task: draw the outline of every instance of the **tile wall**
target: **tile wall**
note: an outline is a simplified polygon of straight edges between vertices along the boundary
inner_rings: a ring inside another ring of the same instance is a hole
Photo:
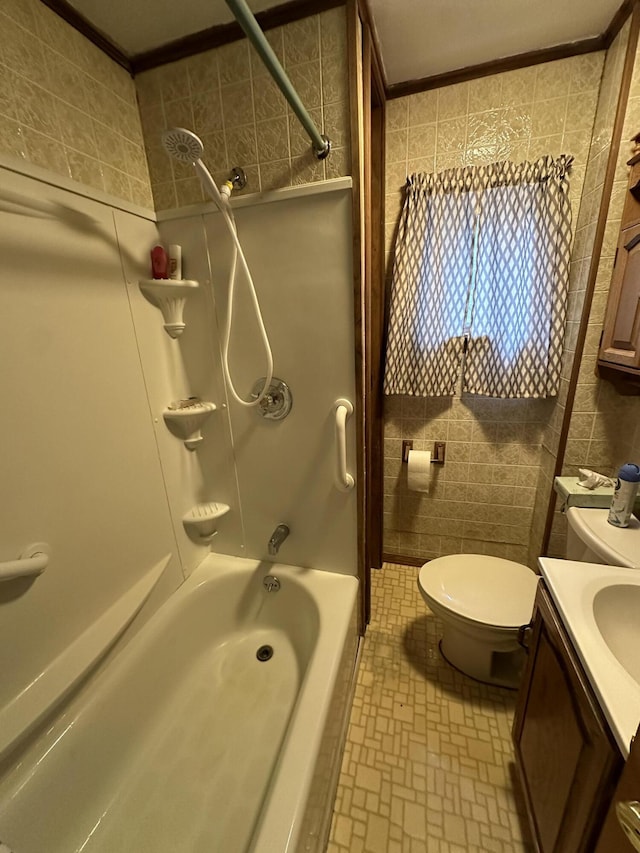
[[[286,70],[316,125],[330,137],[334,148],[326,161],[318,161],[312,153],[309,140],[256,53],[246,39],[137,75],[136,83],[156,209],[165,209],[203,201],[201,187],[190,166],[184,166],[169,159],[161,147],[160,134],[165,127],[180,126],[192,129],[202,138],[205,146],[204,160],[217,180],[226,180],[230,166],[240,165],[248,177],[247,193],[350,175],[348,89],[346,45],[346,18],[344,6],[267,31],[267,38]]]
[[[0,153],[19,158],[84,184],[149,208],[152,204],[148,171],[133,81],[129,74],[89,41],[38,0],[3,0],[0,9]]]
[[[384,552],[427,559],[454,552],[486,553],[528,562],[530,537],[544,431],[554,410],[555,400],[501,400],[468,396],[458,398],[385,397],[385,479]],[[570,184],[574,223],[580,202],[604,58],[603,51],[500,74],[398,99],[387,103],[386,230],[387,271],[391,270],[393,238],[402,202],[402,188],[407,175],[416,171],[431,171],[510,158],[518,162],[548,154],[573,153],[575,160]],[[447,463],[435,475],[429,496],[406,489],[406,471],[400,460],[402,438],[414,439],[414,449],[429,448],[434,440],[447,440]]]
[[[563,359],[561,391],[544,433],[540,464],[540,475],[534,508],[530,548],[530,559],[532,563],[541,551],[548,506],[556,463],[559,437],[565,412],[565,405],[575,354],[576,341],[584,305],[585,290],[590,267],[597,219],[601,201],[605,174],[611,143],[615,116],[630,26],[628,21],[607,52],[598,102],[590,151],[586,171],[584,189],[577,218],[576,234],[570,271],[569,304],[565,351]],[[594,430],[593,357],[582,362],[580,384],[574,402],[572,418],[573,434],[593,437],[594,442],[600,441],[600,431]],[[577,453],[575,465],[584,466],[595,452],[602,453],[602,447],[596,445],[575,447],[573,438],[569,453]],[[561,556],[564,548],[564,530],[560,527],[554,539],[553,552]],[[593,308],[602,307],[608,281],[602,281]],[[592,348],[595,336],[599,336],[599,329],[592,328],[589,332],[588,346]]]
[[[562,474],[568,476],[577,476],[579,467],[588,467],[613,476],[625,461],[640,461],[640,397],[621,396],[609,382],[599,380],[595,373],[597,355],[613,266],[614,258],[628,178],[627,162],[632,152],[632,145],[629,141],[640,129],[640,50],[637,50],[613,188],[608,212],[606,229],[599,263],[594,296],[589,317],[589,323],[576,391],[576,398],[571,417],[566,451]],[[549,551],[552,556],[561,556],[565,540],[566,522],[557,505]],[[604,174],[606,160],[600,164],[598,177]]]

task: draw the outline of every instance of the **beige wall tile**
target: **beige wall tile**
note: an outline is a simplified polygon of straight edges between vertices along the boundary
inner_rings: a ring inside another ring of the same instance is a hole
[[[259,121],[286,116],[287,112],[287,102],[277,85],[271,76],[267,74],[263,74],[253,79],[253,91],[256,121]]]
[[[0,135],[0,152],[17,156],[56,173],[140,204],[149,204],[150,188],[146,161],[141,158],[142,133],[134,86],[129,75],[45,5],[17,0],[5,0],[0,9],[0,112],[3,117],[4,130]],[[107,130],[112,146],[99,145],[93,120],[97,120]],[[125,140],[137,142],[138,148],[125,147]],[[106,167],[119,169],[117,175]]]
[[[331,157],[325,163],[325,175],[327,179],[331,179],[348,176],[352,173],[351,153],[349,148],[332,148]]]
[[[71,149],[66,149],[66,151],[71,177],[78,182],[101,190],[105,190],[102,170],[104,165],[98,160]]]
[[[617,172],[624,183],[615,186],[610,199],[604,240],[596,278],[596,293],[590,308],[589,324],[571,419],[563,472],[568,475],[575,474],[577,467],[588,465],[612,476],[623,462],[640,456],[640,442],[636,425],[640,419],[640,401],[636,398],[621,397],[612,386],[596,378],[594,371],[605,304],[612,272],[612,261],[615,250],[626,186],[628,147],[624,143],[619,154]],[[601,96],[597,111],[604,113],[608,121],[612,121],[611,93],[616,87],[608,82],[620,73],[623,55],[622,32],[610,50],[602,81],[602,91],[609,93],[609,102],[604,104]],[[622,140],[626,140],[630,127],[635,127],[638,119],[635,106],[640,100],[640,58],[637,55]],[[596,71],[586,62],[575,70],[575,86],[577,92],[596,76]],[[590,179],[588,167],[584,185],[597,187],[604,177],[601,169]],[[595,122],[607,146],[610,136],[604,120]],[[598,204],[592,203],[588,212],[593,222],[598,212]],[[599,165],[596,160],[604,161],[605,147],[594,158],[594,168]],[[556,533],[552,547],[557,550],[562,537]]]
[[[543,435],[547,426],[548,441],[556,444],[562,412],[552,402],[487,400],[480,398],[429,400],[424,403],[386,398],[385,435],[397,463],[397,447],[403,437],[421,441],[441,437],[447,441],[447,461],[435,488],[411,507],[404,468],[384,484],[391,510],[385,521],[385,549],[400,553],[433,554],[447,553],[452,537],[458,551],[498,549],[502,555],[515,554],[527,562],[531,543],[542,536],[531,527],[538,496],[541,508],[548,495],[550,479],[538,489]],[[575,159],[571,180],[574,226],[582,213],[581,198],[604,56],[601,52],[474,80],[467,83],[397,99],[388,104],[386,186],[387,197],[386,240],[392,240],[400,212],[402,186],[408,174],[492,162],[505,157],[519,161],[548,154],[571,153]],[[576,242],[576,254],[588,255],[593,238],[593,229],[585,228]],[[582,307],[577,292],[571,305],[577,321]],[[414,531],[419,529],[422,535],[441,538],[415,542]],[[577,331],[576,322],[569,326],[568,345]],[[611,130],[603,119],[600,126],[604,138]],[[597,214],[598,199],[589,199],[590,208]],[[494,518],[496,506],[502,508],[500,524]],[[607,244],[615,247],[614,230]],[[571,288],[578,285],[578,267]],[[591,452],[602,454],[602,446],[594,447]],[[569,357],[565,366],[568,375],[572,363]],[[427,519],[427,526],[415,519]]]
[[[243,40],[140,75],[136,80],[145,142],[154,183],[154,198],[173,205],[176,197],[164,186],[169,178],[185,182],[193,176],[189,169],[175,168],[168,174],[159,155],[157,140],[163,127],[175,124],[188,127],[201,136],[205,145],[205,160],[216,178],[226,179],[225,169],[238,164],[252,175],[252,192],[350,174],[350,119],[348,109],[345,9],[340,7],[267,32],[267,39],[282,62],[317,127],[325,130],[332,142],[332,152],[325,162],[318,161],[311,153],[310,141],[254,50]],[[180,187],[180,198],[185,198],[190,185],[185,184]],[[164,105],[164,115],[160,109],[161,98]]]
[[[253,123],[241,127],[231,128],[226,131],[226,139],[229,151],[233,152],[234,162],[228,165],[239,165],[243,167],[259,162],[259,157],[256,136],[256,127]]]
[[[244,81],[249,81],[251,74],[250,56],[249,53],[250,49],[248,41],[245,38],[240,40],[220,47],[217,52],[217,64],[219,77],[221,85],[235,84]]]
[[[346,64],[336,61],[335,55],[323,55],[322,60],[322,94],[324,103],[331,103],[339,101],[347,101],[349,93],[348,90],[347,69]]]
[[[29,161],[36,165],[54,172],[65,177],[71,177],[66,151],[62,143],[36,131],[22,127]]]
[[[253,105],[253,93],[250,81],[246,81],[221,86],[221,96],[223,117],[225,130],[236,127],[253,123],[255,119]],[[219,126],[207,126],[206,130],[217,130]]]

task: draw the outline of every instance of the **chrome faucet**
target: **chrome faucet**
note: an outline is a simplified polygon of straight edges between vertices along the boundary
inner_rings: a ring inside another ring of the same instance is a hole
[[[277,555],[280,547],[284,541],[289,535],[290,529],[288,525],[284,523],[280,523],[274,530],[268,543],[268,551],[271,556]]]

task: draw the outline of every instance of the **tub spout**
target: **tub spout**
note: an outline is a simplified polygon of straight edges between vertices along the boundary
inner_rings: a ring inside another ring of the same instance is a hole
[[[280,523],[274,530],[268,543],[268,551],[271,556],[277,555],[280,547],[289,534],[290,533],[290,529],[288,525],[284,523]]]

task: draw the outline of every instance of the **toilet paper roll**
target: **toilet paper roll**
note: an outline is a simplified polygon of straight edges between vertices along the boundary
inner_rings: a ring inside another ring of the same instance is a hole
[[[431,452],[410,450],[408,456],[408,489],[425,493],[429,492],[432,468],[431,461]]]

